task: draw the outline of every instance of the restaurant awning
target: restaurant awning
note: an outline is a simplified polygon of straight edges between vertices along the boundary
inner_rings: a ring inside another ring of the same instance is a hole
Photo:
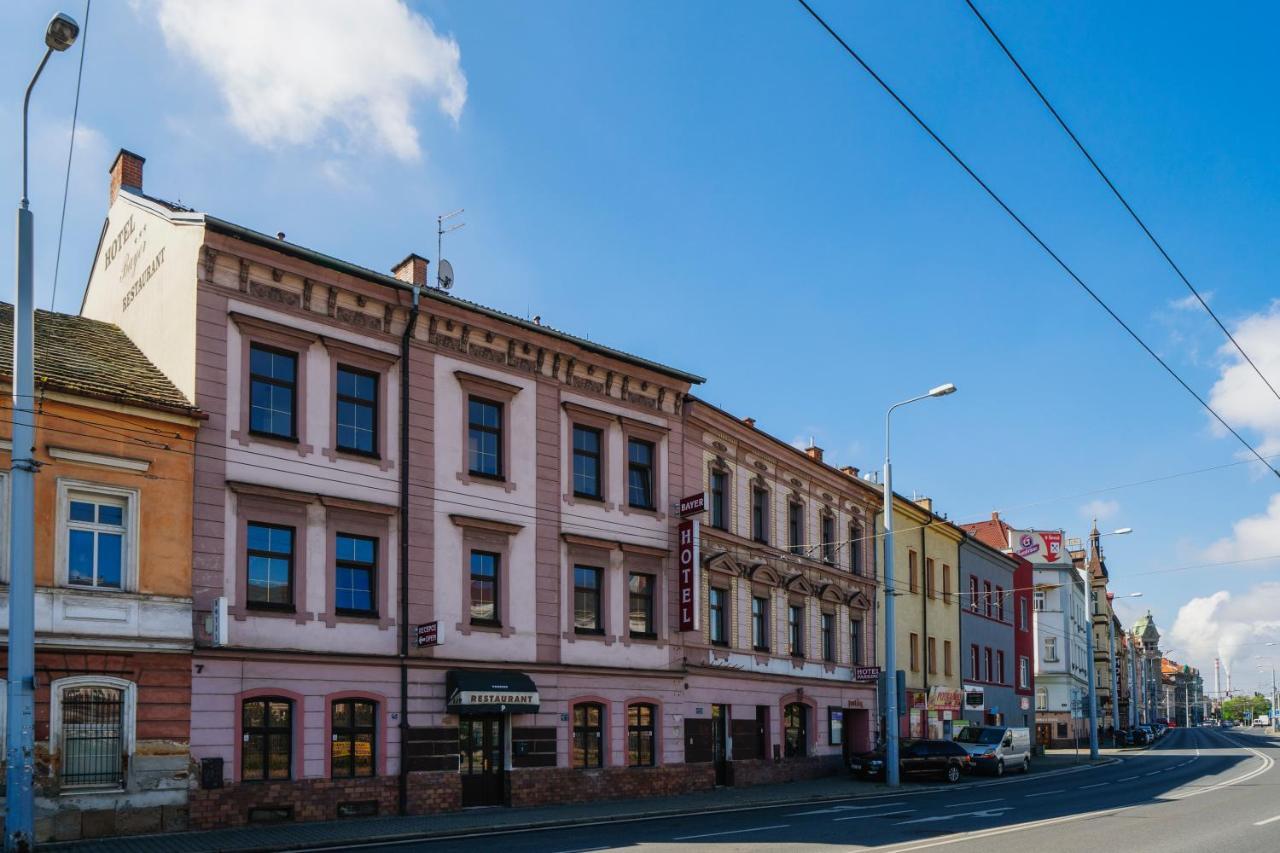
[[[490,670],[451,670],[446,673],[446,696],[447,710],[452,713],[482,713],[486,712],[531,713],[539,709],[539,697],[536,686],[529,676],[521,672]]]

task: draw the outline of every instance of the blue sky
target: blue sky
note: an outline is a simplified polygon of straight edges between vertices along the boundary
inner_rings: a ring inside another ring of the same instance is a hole
[[[1249,685],[1256,639],[1280,637],[1280,561],[1263,561],[1154,575],[1174,567],[1280,553],[1279,485],[1249,465],[1091,495],[1082,492],[1237,461],[1240,448],[1017,229],[793,3],[698,3],[363,3],[358,23],[338,4],[222,4],[212,13],[164,0],[100,3],[93,9],[56,307],[75,312],[107,202],[106,166],[121,145],[146,155],[146,190],[381,270],[415,250],[434,257],[434,216],[464,206],[466,227],[447,241],[460,295],[709,376],[699,394],[788,440],[814,437],[834,463],[880,468],[884,407],[947,380],[961,393],[902,412],[894,434],[898,490],[929,494],[954,521],[980,520],[996,507],[1014,524],[1086,532],[1092,511],[1135,534],[1106,540],[1116,590],[1144,592],[1142,603],[1194,663],[1209,665],[1219,644]],[[1280,131],[1270,57],[1278,12],[1259,3],[1208,16],[1192,4],[1029,4],[988,0],[981,9],[1228,324],[1248,335],[1246,347],[1280,385],[1280,311],[1275,310]],[[1180,303],[1188,294],[1081,159],[960,0],[918,4],[818,2],[817,8],[1052,245],[1203,394],[1213,393],[1250,439],[1280,454],[1280,402],[1237,367],[1207,316]],[[78,48],[51,63],[34,100],[32,201],[36,214],[40,304],[48,306]],[[21,94],[55,3],[31,2],[0,8],[1,137],[11,198],[17,200],[16,142]],[[12,270],[12,240],[1,240],[0,269]]]

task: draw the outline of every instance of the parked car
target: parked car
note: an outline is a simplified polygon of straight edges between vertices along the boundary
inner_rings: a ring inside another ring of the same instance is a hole
[[[1019,769],[1024,773],[1030,771],[1030,733],[1028,728],[1003,726],[967,726],[955,736],[955,743],[960,744],[971,757],[974,769],[1000,776],[1007,770]]]
[[[961,745],[949,740],[905,740],[900,743],[899,756],[899,771],[902,778],[929,775],[939,775],[949,782],[957,782],[963,774],[972,768],[972,760],[969,754]],[[850,761],[850,769],[853,775],[868,778],[882,778],[885,774],[885,753],[882,747],[873,751],[853,756]]]
[[[1134,730],[1136,738],[1136,745],[1145,745],[1154,743],[1156,736],[1155,730],[1151,725],[1145,724],[1140,724]]]
[[[1138,732],[1134,729],[1117,729],[1114,733],[1115,744],[1122,747],[1139,745],[1138,736]]]

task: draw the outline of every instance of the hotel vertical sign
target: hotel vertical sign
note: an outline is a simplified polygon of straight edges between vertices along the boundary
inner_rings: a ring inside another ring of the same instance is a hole
[[[699,627],[699,567],[699,522],[695,519],[683,519],[678,526],[678,587],[679,631],[696,631]]]

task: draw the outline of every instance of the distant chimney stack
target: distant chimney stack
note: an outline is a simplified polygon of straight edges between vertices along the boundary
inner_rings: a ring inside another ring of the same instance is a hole
[[[750,427],[754,428],[756,423],[755,419],[751,417],[742,418],[743,423]]]
[[[860,479],[860,469],[853,466],[845,466],[839,469],[840,471],[850,477],[856,479]]]
[[[933,512],[933,500],[929,497],[917,497],[914,502],[919,506],[931,513]]]
[[[139,155],[122,148],[118,153],[109,170],[110,178],[110,201],[114,204],[121,186],[137,193],[142,193],[143,181],[143,165],[146,159]]]
[[[811,459],[818,462],[823,462],[823,449],[814,444],[811,444],[805,451],[806,455]]]
[[[992,521],[1000,521],[1000,516],[998,511],[992,511],[991,518]]]
[[[401,281],[420,287],[427,287],[427,281],[429,261],[419,255],[412,253],[391,269],[394,277]]]

